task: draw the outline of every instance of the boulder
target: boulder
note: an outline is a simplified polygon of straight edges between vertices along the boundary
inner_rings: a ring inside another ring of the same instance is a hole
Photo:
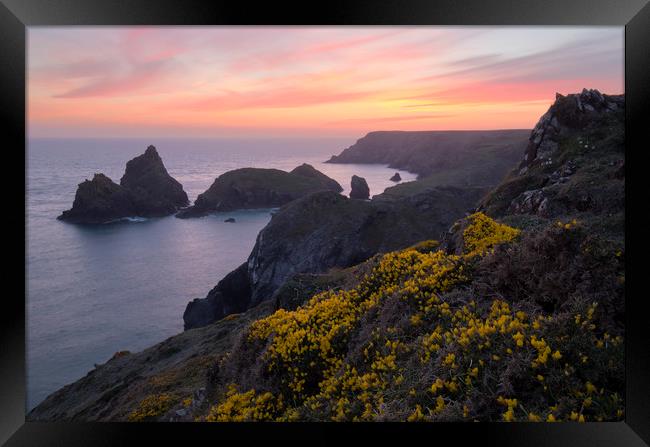
[[[400,182],[402,179],[399,173],[400,172],[396,172],[390,179],[391,181],[396,182]]]
[[[224,222],[229,223],[235,223],[236,221],[236,219],[231,217],[232,218],[228,218],[224,220]]]
[[[359,176],[353,175],[351,181],[351,187],[350,198],[355,199],[360,199],[365,200],[369,199],[369,188],[367,183],[365,179]]]

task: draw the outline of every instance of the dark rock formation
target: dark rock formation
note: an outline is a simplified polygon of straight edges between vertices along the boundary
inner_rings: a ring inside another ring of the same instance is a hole
[[[350,198],[355,199],[361,199],[365,200],[369,199],[369,188],[367,183],[365,179],[359,176],[353,175],[351,181],[351,187]]]
[[[149,146],[143,155],[138,156],[127,163],[126,170],[119,186],[103,174],[95,174],[92,181],[86,180],[78,186],[72,209],[63,212],[57,219],[75,223],[99,224],[122,218],[135,216],[146,217],[157,217],[172,214],[189,203],[181,184],[171,177],[167,172],[154,146]]]
[[[232,223],[236,222],[236,219],[231,217],[232,218],[228,218],[223,221],[227,223]]]
[[[556,100],[541,118],[531,133],[523,161],[481,204],[480,208],[495,216],[510,215],[530,215],[540,218],[551,218],[575,213],[606,214],[612,222],[625,219],[620,213],[624,200],[624,144],[624,95],[604,95],[597,91],[584,89],[581,93],[564,96],[557,93]]]
[[[72,209],[62,212],[58,219],[74,223],[83,223],[94,224],[106,222],[124,217],[136,215],[136,208],[132,196],[129,191],[114,182],[108,177],[100,173],[96,173],[91,181],[86,180],[78,185]]]
[[[169,175],[155,147],[150,145],[143,154],[127,162],[125,173],[120,181],[120,185],[130,191],[136,208],[136,215],[147,217],[160,216],[172,214],[180,208],[189,205],[188,197],[181,184]]]
[[[396,182],[400,182],[402,179],[399,173],[400,172],[396,172],[390,179],[391,181]]]
[[[566,96],[556,93],[556,100],[546,113],[541,117],[530,136],[524,159],[520,164],[521,174],[525,172],[531,164],[548,162],[551,156],[558,148],[559,142],[571,133],[581,129],[596,125],[606,116],[622,112],[624,108],[624,95],[613,96],[601,94],[597,89],[590,90],[584,89],[580,94],[570,94]]]
[[[486,177],[496,185],[520,158],[530,132],[529,130],[496,130],[494,131],[389,131],[371,132],[338,155],[332,156],[328,163],[369,163],[386,164],[390,167],[416,173],[421,178],[440,172],[448,173],[457,172],[456,178],[452,179],[448,174],[446,183],[460,185],[468,177],[467,172],[479,171],[481,177]]]
[[[406,247],[422,240],[439,238],[455,219],[473,208],[486,190],[475,188],[439,187],[408,198],[397,200],[387,197],[370,201],[352,200],[331,191],[319,192],[295,201],[281,208],[266,227],[260,232],[248,261],[227,277],[202,300],[195,300],[189,304],[184,316],[186,329],[204,325],[272,298],[275,292],[290,278],[299,273],[323,273],[334,267],[348,267],[359,263],[378,253]],[[246,274],[249,282],[245,285]]]
[[[271,208],[280,206],[313,192],[331,189],[339,192],[340,185],[328,177],[312,168],[300,166],[297,174],[275,169],[247,168],[238,169],[227,172],[217,178],[207,191],[199,195],[193,206],[185,209],[177,214],[178,218],[198,217],[220,211],[230,211],[238,209]]]
[[[312,166],[308,164],[304,163],[290,171],[291,174],[297,175],[318,180],[321,184],[325,190],[329,190],[337,192],[342,192],[343,190],[342,186],[335,180],[329,177],[317,170]]]
[[[229,314],[242,312],[250,307],[251,292],[250,285],[250,280],[248,274],[248,264],[244,263],[223,278],[208,294],[206,298],[201,299],[197,298],[190,302],[187,306],[183,316],[185,330],[192,328],[204,326],[213,322]]]

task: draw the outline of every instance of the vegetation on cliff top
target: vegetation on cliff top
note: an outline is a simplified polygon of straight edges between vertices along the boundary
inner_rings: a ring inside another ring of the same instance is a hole
[[[461,253],[447,253],[430,243],[386,254],[352,289],[320,292],[294,311],[280,310],[252,324],[232,351],[220,359],[213,381],[213,403],[198,420],[215,421],[271,420],[279,421],[302,420],[396,420],[565,421],[618,420],[623,416],[622,329],[587,295],[573,297],[551,313],[531,300],[514,300],[495,292],[479,294],[483,263],[506,255],[523,242],[521,232],[477,213],[463,221],[462,235],[465,243]],[[546,238],[583,238],[581,226],[578,221],[559,222],[547,230]]]

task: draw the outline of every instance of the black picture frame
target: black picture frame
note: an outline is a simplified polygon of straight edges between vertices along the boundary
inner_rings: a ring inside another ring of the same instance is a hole
[[[414,435],[425,442],[486,443],[496,445],[558,446],[565,445],[612,446],[640,446],[650,444],[650,338],[647,326],[645,295],[629,293],[641,279],[626,272],[627,301],[626,306],[626,421],[619,423],[556,424],[355,424],[193,424],[49,423],[25,422],[25,266],[19,259],[25,257],[26,241],[25,215],[16,210],[26,209],[22,193],[26,191],[25,157],[26,103],[26,27],[48,25],[201,25],[267,24],[288,25],[594,25],[625,26],[626,159],[626,179],[635,180],[628,175],[647,146],[646,121],[650,100],[650,5],[647,0],[428,0],[340,1],[294,4],[184,0],[0,0],[0,89],[3,159],[10,180],[3,183],[10,194],[3,194],[6,226],[3,276],[11,288],[5,289],[0,312],[0,442],[10,446],[29,445],[115,445],[166,442],[191,444],[199,434],[215,442],[227,442],[226,438],[246,442],[252,435],[283,442],[318,443],[340,442],[347,434],[361,435],[393,442],[401,442]],[[626,195],[626,258],[642,257],[644,246],[630,244],[630,190],[637,191],[628,184]],[[628,271],[632,265],[639,271],[642,265],[628,262]]]

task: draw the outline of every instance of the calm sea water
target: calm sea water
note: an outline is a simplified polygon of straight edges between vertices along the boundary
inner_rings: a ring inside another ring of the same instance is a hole
[[[349,192],[351,175],[356,174],[366,178],[373,195],[394,184],[388,180],[395,171],[379,165],[330,165],[322,162],[355,141],[342,139],[199,140],[189,139],[115,139],[91,140],[31,139],[28,144],[27,165],[27,251],[26,264],[27,286],[27,406],[29,410],[55,390],[82,377],[97,363],[104,363],[118,350],[139,351],[183,330],[182,314],[188,301],[205,295],[223,276],[246,260],[260,231],[270,219],[270,210],[248,210],[219,214],[196,219],[159,218],[94,226],[78,226],[55,220],[62,211],[71,207],[78,183],[101,171],[118,183],[128,160],[142,153],[150,143],[156,146],[170,174],[182,183],[191,200],[210,186],[217,176],[229,170],[249,166],[289,170],[306,162],[335,179]],[[401,171],[404,181],[416,179],[413,174]],[[236,217],[236,224],[222,222],[227,217]]]

